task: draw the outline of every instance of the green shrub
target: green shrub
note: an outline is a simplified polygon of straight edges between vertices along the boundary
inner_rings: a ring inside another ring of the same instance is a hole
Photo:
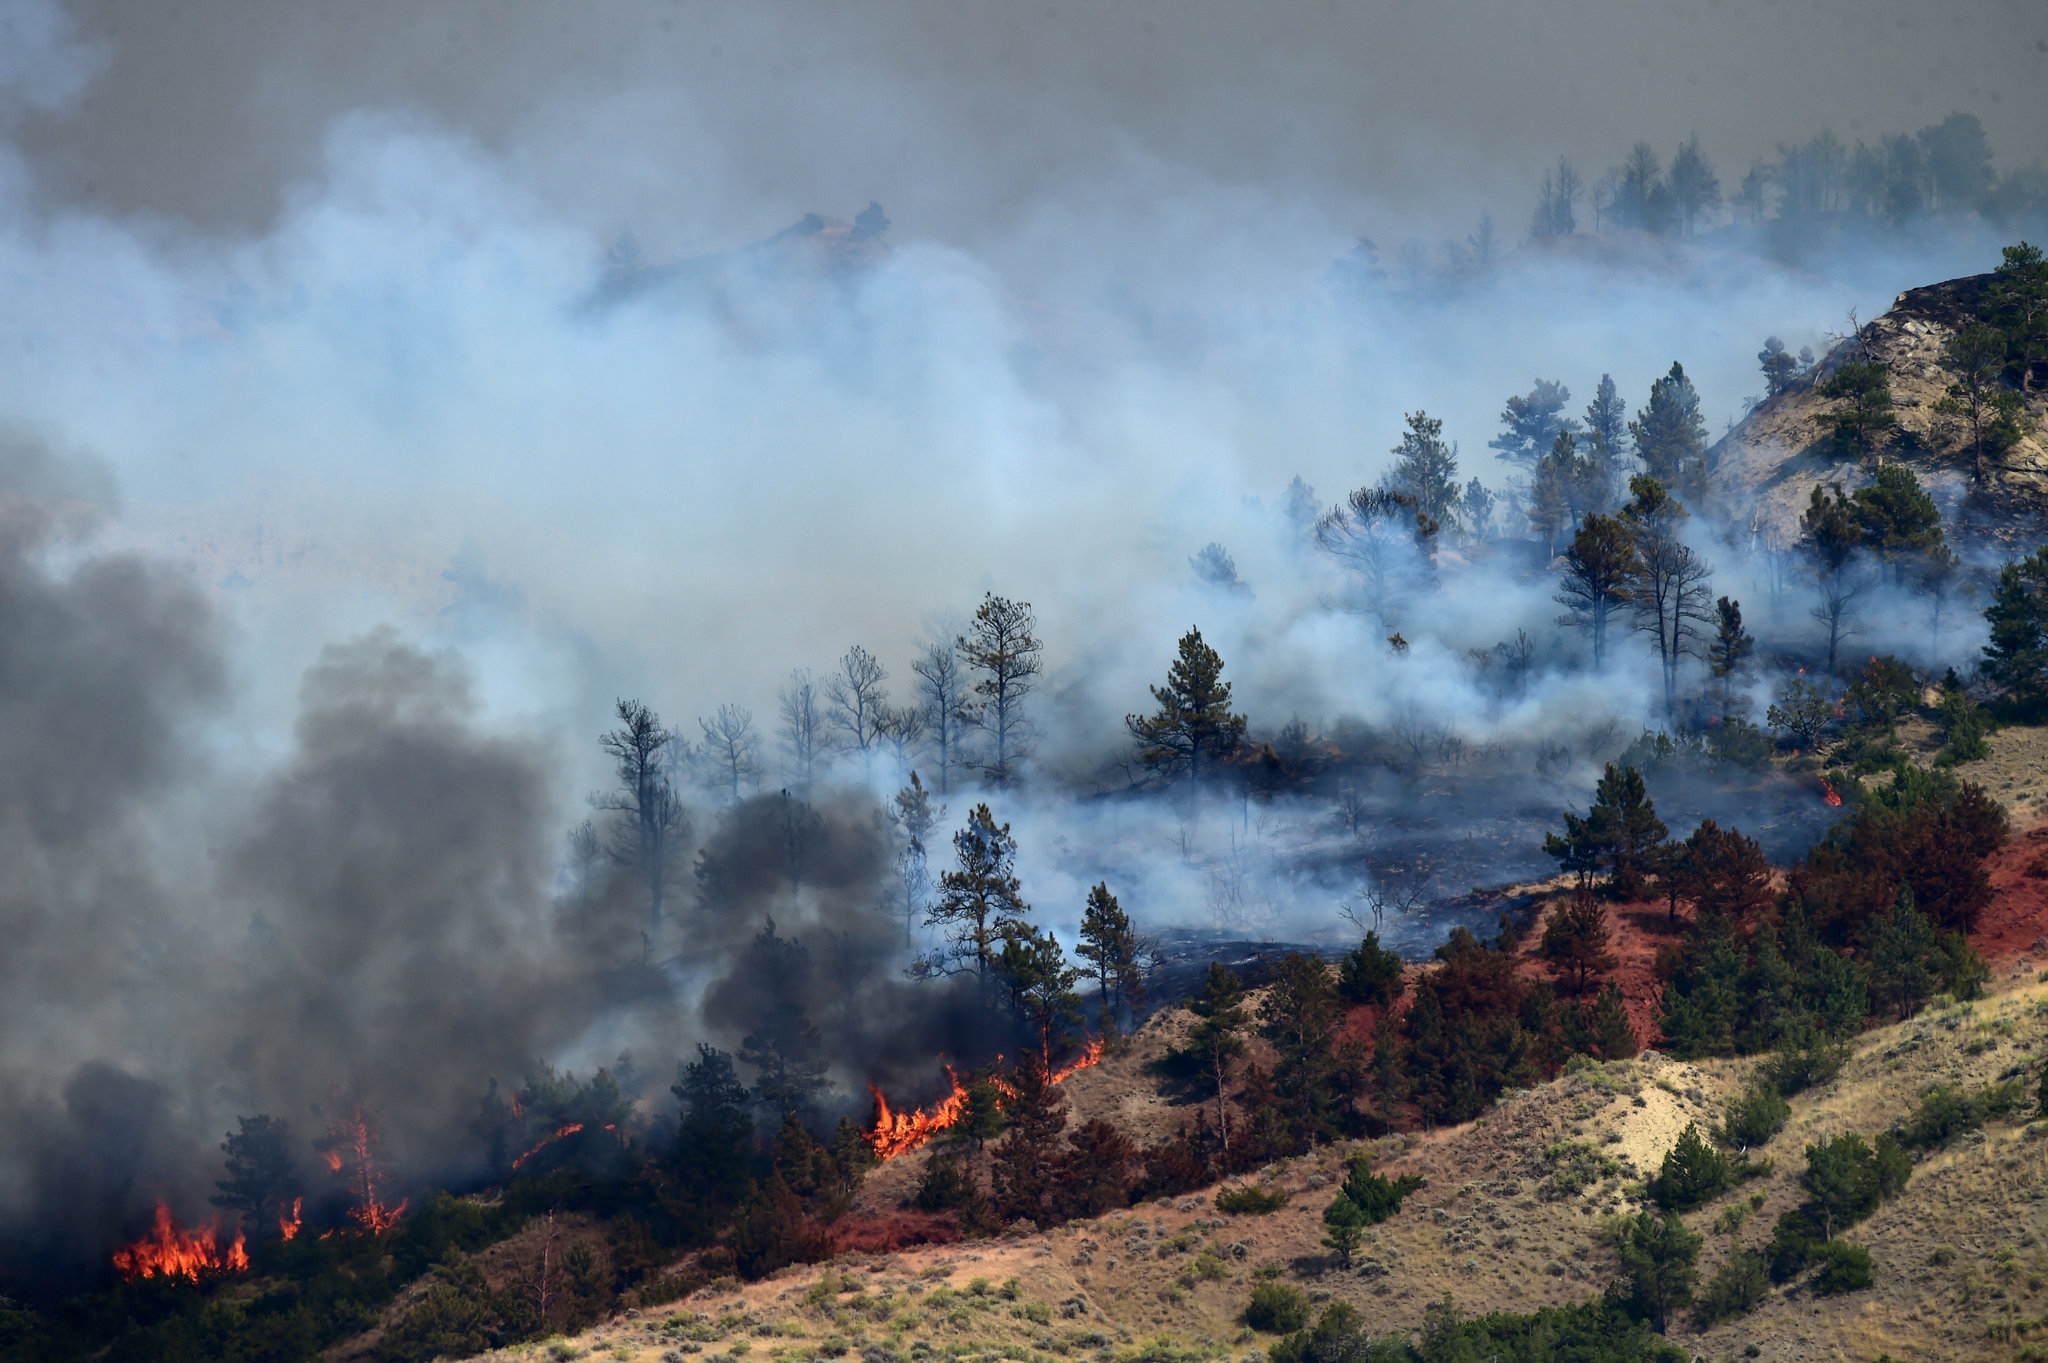
[[[2017,1078],[1984,1086],[1974,1091],[1965,1091],[1954,1085],[1936,1085],[1929,1089],[1906,1121],[1900,1138],[1906,1146],[1919,1148],[1939,1147],[1967,1131],[1980,1127],[1993,1118],[2009,1114],[2019,1109],[2025,1101],[2024,1082]]]
[[[1754,1309],[1770,1291],[1770,1281],[1766,1260],[1762,1254],[1753,1250],[1738,1250],[1717,1271],[1696,1297],[1696,1327],[1703,1330],[1718,1323],[1745,1315]]]
[[[523,1295],[515,1291],[493,1292],[474,1262],[450,1260],[437,1267],[425,1293],[383,1334],[373,1354],[378,1363],[424,1363],[440,1357],[462,1357],[536,1337],[542,1330],[542,1321]]]
[[[1814,1256],[1822,1266],[1811,1283],[1817,1295],[1834,1295],[1868,1288],[1872,1282],[1872,1259],[1867,1249],[1835,1239],[1819,1245]]]
[[[1390,1180],[1371,1172],[1369,1155],[1360,1152],[1350,1157],[1348,1177],[1342,1187],[1342,1195],[1358,1206],[1367,1225],[1382,1223],[1398,1213],[1406,1196],[1426,1186],[1426,1180],[1416,1175],[1406,1175],[1397,1180]]]
[[[1810,1019],[1802,1019],[1792,1027],[1760,1071],[1760,1077],[1781,1095],[1788,1097],[1832,1081],[1839,1073],[1851,1053],[1849,1045],[1830,1036]]]
[[[1220,1189],[1213,1202],[1219,1212],[1232,1215],[1243,1214],[1266,1214],[1279,1210],[1287,1204],[1290,1196],[1283,1190],[1268,1191],[1246,1186]]]
[[[1619,1163],[1585,1142],[1560,1142],[1547,1148],[1543,1157],[1552,1170],[1551,1183],[1559,1196],[1575,1195],[1604,1180],[1620,1173]]]
[[[1651,1189],[1659,1205],[1670,1211],[1686,1211],[1710,1201],[1731,1185],[1733,1176],[1729,1157],[1710,1147],[1694,1123],[1689,1122],[1665,1157]]]
[[[1267,1280],[1255,1286],[1243,1315],[1244,1324],[1256,1330],[1271,1334],[1288,1334],[1302,1329],[1309,1319],[1310,1304],[1305,1293],[1291,1284]]]
[[[1740,1149],[1747,1149],[1765,1144],[1789,1122],[1790,1106],[1773,1086],[1756,1084],[1730,1104],[1726,1117],[1717,1135],[1724,1144]]]

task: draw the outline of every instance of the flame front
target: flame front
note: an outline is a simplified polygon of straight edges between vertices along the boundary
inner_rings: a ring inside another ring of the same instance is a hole
[[[1844,803],[1841,796],[1830,783],[1823,779],[1824,797],[1824,802],[1831,807],[1839,807]]]
[[[359,1227],[372,1234],[380,1234],[394,1226],[409,1205],[409,1198],[393,1206],[383,1202],[383,1179],[377,1164],[376,1139],[369,1119],[365,1116],[360,1102],[355,1102],[348,1120],[331,1123],[325,1154],[331,1168],[339,1174],[346,1168],[348,1189],[355,1203],[348,1215]]]
[[[513,1160],[511,1168],[516,1170],[547,1146],[557,1141],[585,1130],[583,1123],[573,1122],[559,1127],[556,1131]],[[601,1129],[614,1132],[616,1125],[607,1123]]]
[[[113,1265],[127,1280],[154,1277],[183,1277],[195,1280],[207,1272],[246,1270],[250,1266],[243,1235],[238,1231],[224,1252],[220,1246],[220,1232],[217,1224],[186,1231],[178,1228],[166,1203],[156,1205],[153,1230],[143,1238],[113,1254]]]
[[[1052,1073],[1050,1082],[1055,1085],[1063,1082],[1074,1074],[1099,1063],[1104,1050],[1104,1041],[1101,1037],[1087,1041],[1080,1056],[1072,1063]]]
[[[279,1212],[278,1223],[281,1237],[286,1243],[294,1239],[302,1226],[302,1215],[303,1197],[296,1197],[289,1216]]]
[[[885,1162],[922,1146],[937,1134],[954,1126],[963,1116],[968,1092],[950,1065],[945,1071],[951,1090],[933,1106],[906,1113],[893,1110],[878,1087],[869,1085],[877,1106],[877,1119],[874,1127],[863,1135],[879,1159]],[[1077,1059],[1051,1074],[1050,1083],[1059,1084],[1082,1070],[1098,1064],[1105,1048],[1103,1038],[1090,1039]],[[1011,1092],[999,1077],[993,1081],[1000,1092]]]
[[[885,1161],[918,1148],[933,1136],[957,1123],[964,1111],[967,1092],[950,1065],[945,1068],[951,1091],[931,1108],[906,1113],[892,1111],[881,1091],[871,1083],[870,1090],[876,1101],[878,1115],[876,1125],[866,1136],[878,1159]]]

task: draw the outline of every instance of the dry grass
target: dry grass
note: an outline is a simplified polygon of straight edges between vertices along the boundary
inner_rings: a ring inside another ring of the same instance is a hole
[[[1205,1194],[1035,1234],[794,1268],[771,1280],[616,1321],[573,1343],[600,1356],[653,1360],[692,1342],[707,1363],[745,1337],[748,1353],[716,1363],[796,1363],[866,1346],[1042,1359],[1088,1357],[1166,1336],[1179,1346],[1239,1357],[1258,1344],[1236,1321],[1256,1272],[1269,1265],[1319,1296],[1353,1301],[1377,1329],[1415,1329],[1427,1304],[1449,1291],[1467,1311],[1518,1310],[1590,1297],[1614,1274],[1602,1222],[1642,1205],[1643,1184],[1688,1120],[1709,1127],[1745,1080],[1751,1061],[1684,1063],[1650,1053],[1636,1061],[1591,1067],[1500,1102],[1486,1117],[1462,1127],[1378,1142],[1378,1168],[1430,1180],[1396,1219],[1374,1229],[1353,1272],[1341,1272],[1323,1257],[1320,1218],[1351,1147],[1333,1148],[1263,1170],[1258,1180],[1296,1194],[1274,1215],[1221,1217]],[[1703,1358],[1736,1357],[1753,1342],[1771,1359],[2019,1358],[2048,1310],[2048,1148],[2039,1131],[2008,1122],[1922,1159],[1905,1194],[1847,1234],[1874,1254],[1878,1279],[1868,1292],[1817,1300],[1797,1284],[1777,1290],[1755,1314],[1696,1336],[1674,1325],[1674,1338]],[[1700,1267],[1707,1276],[1736,1245],[1762,1246],[1777,1215],[1797,1204],[1805,1144],[1848,1131],[1872,1134],[1900,1118],[1935,1081],[1978,1086],[2015,1071],[2033,1076],[2048,1038],[2048,986],[2029,979],[1975,1005],[1944,1009],[1867,1034],[1835,1083],[1795,1099],[1792,1125],[1760,1153],[1774,1169],[1687,1219],[1709,1239]],[[1142,1044],[1071,1082],[1077,1111],[1121,1109],[1144,1080]],[[1553,1149],[1574,1142],[1596,1175],[1582,1188],[1560,1189]],[[1756,1194],[1764,1199],[1733,1237],[1712,1232],[1724,1209]],[[860,1282],[859,1290],[812,1291],[828,1275]],[[696,1320],[704,1341],[686,1341],[669,1320]],[[541,1345],[507,1353],[541,1358]]]
[[[1212,1190],[1051,1231],[792,1268],[767,1281],[616,1319],[567,1345],[586,1357],[719,1363],[808,1363],[887,1348],[911,1363],[928,1355],[1100,1360],[1161,1340],[1220,1359],[1266,1346],[1237,1320],[1257,1272],[1278,1272],[1319,1299],[1352,1301],[1376,1330],[1415,1330],[1427,1305],[1450,1292],[1465,1311],[1523,1311],[1592,1297],[1615,1275],[1605,1220],[1645,1205],[1645,1185],[1687,1121],[1709,1130],[1747,1081],[1756,1061],[1681,1062],[1649,1052],[1633,1061],[1586,1066],[1533,1090],[1506,1096],[1484,1117],[1460,1127],[1366,1143],[1380,1171],[1427,1178],[1397,1218],[1373,1229],[1350,1273],[1325,1258],[1320,1217],[1355,1146],[1332,1147],[1238,1179],[1291,1191],[1292,1202],[1272,1215],[1227,1217],[1213,1210]],[[1871,1250],[1877,1275],[1871,1290],[1823,1300],[1796,1283],[1778,1289],[1751,1315],[1697,1335],[1675,1321],[1672,1337],[1701,1359],[1738,1359],[1751,1344],[1770,1360],[2047,1359],[2048,1252],[2048,1123],[2001,1122],[1920,1159],[1907,1191],[1844,1237]],[[2048,849],[2048,828],[2025,829],[1991,865],[1996,896],[1980,946],[1998,965],[1993,996],[1867,1032],[1835,1082],[1794,1099],[1791,1125],[1756,1156],[1773,1168],[1686,1219],[1708,1238],[1700,1263],[1702,1282],[1737,1246],[1762,1247],[1777,1216],[1797,1205],[1806,1144],[1850,1131],[1870,1136],[1900,1120],[1935,1082],[1975,1086],[2022,1074],[2031,1093],[2048,1053],[2048,989],[2025,954],[2048,928],[2048,879],[2025,873]],[[1123,1050],[1062,1086],[1076,1120],[1105,1117],[1144,1141],[1170,1132],[1193,1113],[1162,1090],[1150,1066],[1186,1029],[1184,1012],[1158,1014]],[[2009,771],[2014,789],[2029,781],[2027,753],[2048,751],[2048,731],[2011,730],[1994,737],[1994,757],[1963,774]],[[862,1210],[885,1213],[909,1192],[929,1155],[918,1151],[874,1172],[862,1194]],[[1733,1235],[1714,1229],[1735,1206],[1746,1209]],[[541,1359],[550,1348],[528,1344],[505,1355]]]

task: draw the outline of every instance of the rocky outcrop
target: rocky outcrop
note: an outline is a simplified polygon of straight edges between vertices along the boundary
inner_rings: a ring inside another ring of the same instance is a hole
[[[1850,489],[1869,483],[1875,463],[1843,456],[1817,418],[1833,406],[1815,387],[1852,358],[1883,364],[1890,376],[1899,422],[1877,451],[1879,460],[1909,462],[1941,506],[1951,536],[1962,550],[1994,561],[2016,550],[2030,551],[2048,537],[2048,407],[2038,386],[2028,408],[2036,426],[2020,443],[1993,462],[1982,485],[1975,483],[1967,431],[1932,410],[1951,380],[1940,364],[1943,344],[1955,331],[1983,317],[1992,276],[1980,274],[1900,293],[1891,309],[1834,346],[1794,388],[1762,403],[1712,448],[1716,485],[1731,515],[1748,519],[1759,538],[1792,539],[1814,485],[1839,483]]]

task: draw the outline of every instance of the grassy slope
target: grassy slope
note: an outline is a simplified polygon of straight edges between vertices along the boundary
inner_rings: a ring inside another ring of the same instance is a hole
[[[1604,1214],[1628,1210],[1687,1120],[1711,1125],[1755,1061],[1680,1062],[1653,1054],[1596,1068],[1505,1099],[1486,1117],[1462,1127],[1377,1142],[1378,1168],[1430,1180],[1397,1218],[1371,1231],[1357,1268],[1343,1273],[1323,1260],[1320,1218],[1351,1146],[1273,1165],[1258,1180],[1295,1193],[1289,1207],[1268,1216],[1220,1217],[1205,1194],[1037,1233],[794,1268],[769,1281],[617,1320],[565,1345],[586,1357],[792,1363],[878,1345],[908,1355],[920,1341],[938,1354],[997,1351],[1014,1358],[1086,1358],[1159,1340],[1238,1358],[1271,1342],[1246,1336],[1236,1321],[1257,1269],[1274,1264],[1313,1294],[1355,1302],[1376,1329],[1413,1330],[1428,1304],[1449,1291],[1467,1312],[1529,1309],[1593,1296],[1614,1272],[1601,1230]],[[1697,1336],[1675,1323],[1672,1337],[1703,1358],[1736,1358],[1753,1343],[1765,1358],[1795,1360],[2014,1358],[2048,1331],[2024,1324],[2048,1316],[2048,1139],[2048,1124],[2001,1123],[1920,1160],[1906,1193],[1845,1236],[1873,1252],[1877,1282],[1866,1292],[1818,1300],[1797,1284],[1778,1290],[1752,1315]],[[1794,1099],[1792,1124],[1762,1152],[1774,1171],[1687,1217],[1709,1239],[1700,1263],[1703,1280],[1737,1244],[1762,1246],[1777,1215],[1798,1203],[1804,1144],[1847,1131],[1873,1134],[1906,1113],[1930,1083],[1984,1084],[2015,1070],[2037,1076],[2048,1045],[2048,986],[2035,978],[2048,955],[2032,946],[2048,931],[2048,878],[2026,874],[2048,850],[2048,827],[2018,836],[1991,868],[1998,893],[1979,943],[1996,968],[1989,998],[1868,1032],[1835,1083]],[[1161,1092],[1147,1067],[1187,1026],[1185,1013],[1157,1015],[1124,1052],[1063,1086],[1076,1120],[1100,1116],[1149,1138],[1192,1115]],[[2000,783],[2019,816],[2043,782],[2033,760],[2048,730],[1999,733],[1993,757],[1963,774]],[[1585,1190],[1560,1196],[1546,1151],[1563,1141],[1583,1142],[1613,1161],[1613,1170]],[[861,1196],[864,1210],[886,1212],[912,1187],[926,1157],[921,1151],[877,1170]],[[1725,1207],[1764,1195],[1734,1238],[1712,1231]],[[1223,1261],[1220,1278],[1193,1272],[1204,1249]],[[550,1349],[528,1344],[507,1356],[544,1357]]]

